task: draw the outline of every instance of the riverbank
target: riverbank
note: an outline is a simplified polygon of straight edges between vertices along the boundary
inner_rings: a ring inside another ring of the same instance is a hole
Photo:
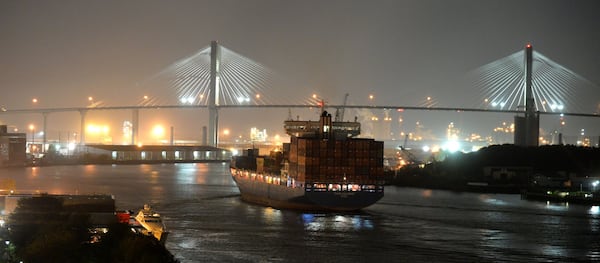
[[[10,194],[1,197],[4,202],[2,211],[7,211],[8,215],[3,217],[3,223],[0,227],[0,238],[5,241],[0,247],[0,255],[3,255],[3,262],[178,262],[162,243],[151,236],[131,232],[132,226],[127,223],[118,222],[115,213],[115,199],[110,195],[62,195],[40,194]]]
[[[597,189],[592,184],[600,178],[600,164],[596,161],[600,159],[600,149],[596,148],[565,145],[560,145],[533,147],[520,147],[512,145],[493,145],[471,153],[457,153],[450,155],[445,159],[422,165],[407,165],[396,171],[390,171],[385,174],[386,184],[391,185],[460,191],[519,194],[524,191],[545,190],[541,192],[560,190],[573,192],[580,191],[593,192]]]

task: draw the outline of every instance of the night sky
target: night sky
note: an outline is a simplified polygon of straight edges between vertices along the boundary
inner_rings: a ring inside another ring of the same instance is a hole
[[[217,40],[224,46],[272,69],[280,75],[300,84],[307,97],[316,92],[332,104],[341,104],[345,93],[350,93],[349,104],[367,104],[369,94],[374,94],[373,104],[417,106],[427,96],[434,98],[440,107],[475,107],[480,103],[466,100],[479,91],[464,84],[465,75],[481,66],[521,50],[526,43],[532,43],[535,49],[598,86],[600,82],[600,1],[594,1],[365,1],[283,1],[277,0],[201,1],[18,1],[2,0],[0,4],[0,92],[0,106],[10,109],[65,107],[84,107],[89,95],[109,106],[135,105],[144,92],[139,84],[174,62],[191,54]],[[465,121],[480,118],[491,122],[512,121],[512,115],[499,116],[442,114],[425,116],[423,112],[405,113],[406,122],[423,119],[436,134],[452,120],[465,126],[460,129],[470,130],[481,124]],[[221,126],[244,130],[252,125],[280,132],[281,120],[289,115],[287,110],[277,110],[273,118],[237,118],[242,115],[229,110],[222,114]],[[73,113],[52,115],[54,133],[79,129],[79,114]],[[199,127],[183,128],[190,118],[203,122],[206,118],[206,112],[182,113],[170,123],[182,137],[192,138],[178,127],[197,133]],[[0,122],[24,129],[31,122],[41,125],[41,117],[30,115],[10,116],[0,115]],[[600,135],[600,120],[596,118],[568,122],[569,133],[575,133],[581,129]],[[143,114],[141,121],[148,125],[162,114]],[[543,122],[542,130],[554,130],[556,120]],[[118,127],[130,114],[123,111],[123,117],[114,119],[113,126]],[[600,90],[588,95],[600,103]],[[39,102],[33,106],[31,98],[38,98]]]

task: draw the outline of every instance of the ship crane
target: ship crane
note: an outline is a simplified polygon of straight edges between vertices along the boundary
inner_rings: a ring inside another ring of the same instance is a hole
[[[341,107],[336,108],[335,119],[336,122],[340,122],[343,121],[344,117],[345,107],[347,103],[347,98],[348,100],[349,93],[346,93],[344,97],[343,103]]]

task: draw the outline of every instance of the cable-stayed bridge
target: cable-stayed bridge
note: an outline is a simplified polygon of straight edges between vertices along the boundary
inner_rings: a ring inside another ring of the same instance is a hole
[[[217,145],[218,110],[224,108],[307,108],[320,106],[322,98],[299,95],[304,91],[293,85],[263,65],[213,42],[207,47],[168,66],[153,76],[143,81],[141,85],[145,95],[134,105],[112,106],[107,103],[96,103],[86,107],[76,107],[33,109],[3,109],[2,114],[41,113],[44,117],[43,130],[46,131],[46,118],[51,113],[72,111],[79,112],[81,117],[80,143],[85,144],[85,124],[86,114],[90,111],[131,110],[132,131],[131,144],[136,144],[139,121],[139,111],[147,109],[168,109],[207,108],[209,112],[209,124],[207,138],[203,143],[210,145]],[[507,113],[521,114],[526,112],[527,101],[525,52],[518,51],[510,55],[485,65],[471,72],[473,91],[468,94],[477,94],[469,99],[479,104],[472,107],[441,107],[436,99],[428,98],[413,105],[336,105],[328,104],[327,108],[448,111]],[[531,95],[534,105],[530,105],[537,114],[591,117],[598,118],[598,101],[594,101],[595,97],[587,95],[598,87],[538,52],[533,52],[533,61],[531,71]],[[44,132],[44,145],[46,140]]]

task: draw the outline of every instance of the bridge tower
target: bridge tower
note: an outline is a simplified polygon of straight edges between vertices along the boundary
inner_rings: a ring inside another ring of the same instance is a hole
[[[524,116],[515,116],[514,144],[520,146],[539,146],[539,112],[536,112],[532,86],[532,75],[533,49],[531,44],[527,44],[525,48],[525,69],[524,73],[525,77],[525,109]]]
[[[219,95],[219,86],[220,78],[219,74],[220,70],[220,49],[217,41],[212,41],[211,44],[210,59],[211,57],[210,74],[210,87],[208,102],[209,117],[208,132],[208,140],[207,145],[216,147],[218,143],[218,117]]]

